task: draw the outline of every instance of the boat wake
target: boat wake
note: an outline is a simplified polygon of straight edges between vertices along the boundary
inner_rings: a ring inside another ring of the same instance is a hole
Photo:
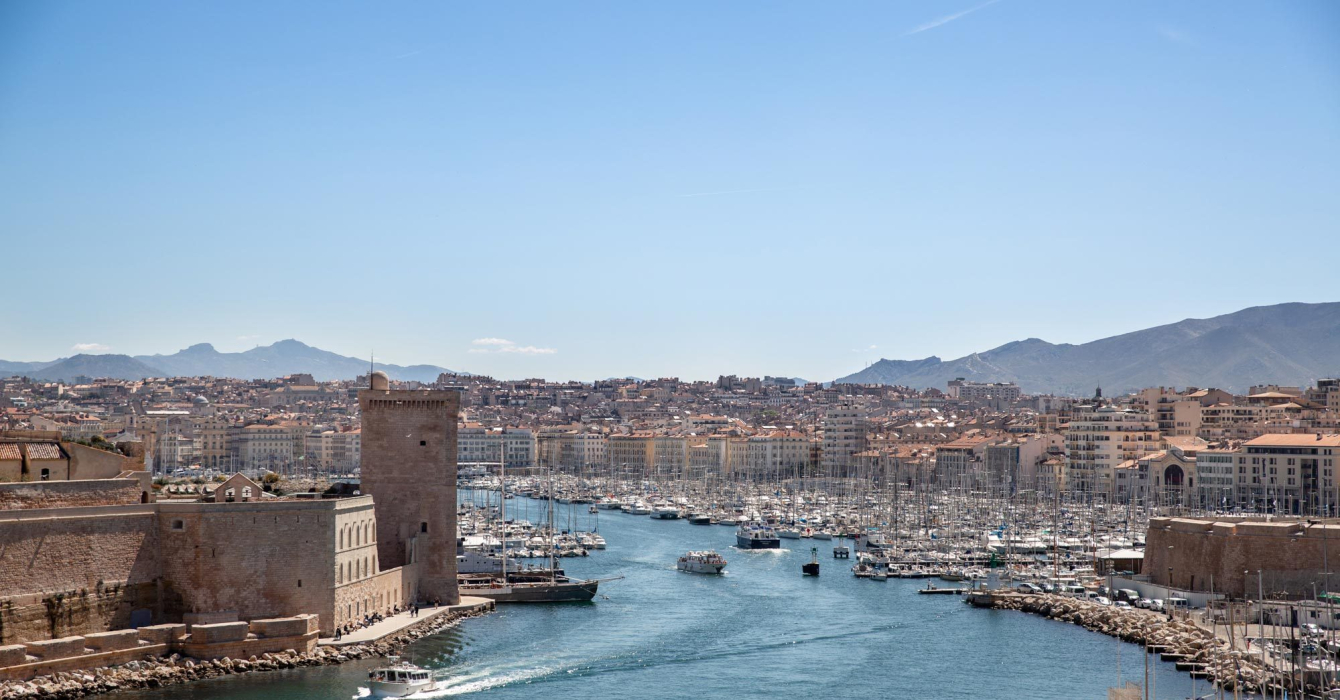
[[[514,665],[503,665],[467,671],[439,680],[437,689],[406,696],[417,700],[471,694],[517,684],[541,683],[571,677],[619,673],[659,666],[689,664],[732,657],[774,653],[781,648],[825,642],[838,639],[882,634],[903,624],[892,623],[845,631],[834,634],[801,634],[787,640],[741,644],[738,640],[707,645],[686,653],[669,652],[662,647],[631,649],[612,655],[589,659],[553,659],[547,664],[527,668]],[[367,690],[361,688],[356,699],[367,698]]]

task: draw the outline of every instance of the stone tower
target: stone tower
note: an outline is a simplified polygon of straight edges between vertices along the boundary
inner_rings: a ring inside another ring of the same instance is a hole
[[[374,497],[377,526],[378,555],[382,569],[413,564],[417,572],[419,599],[426,601],[436,599],[447,605],[459,603],[456,575],[456,529],[457,419],[460,401],[459,393],[449,390],[390,390],[388,377],[382,372],[373,372],[370,379],[370,388],[359,392],[362,427],[361,491]]]

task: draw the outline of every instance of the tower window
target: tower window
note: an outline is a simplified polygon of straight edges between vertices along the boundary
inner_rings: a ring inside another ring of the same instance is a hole
[[[420,446],[426,446],[426,441],[424,440],[422,440],[419,442]]]
[[[421,533],[427,533],[428,531],[428,526],[427,522],[421,522]]]

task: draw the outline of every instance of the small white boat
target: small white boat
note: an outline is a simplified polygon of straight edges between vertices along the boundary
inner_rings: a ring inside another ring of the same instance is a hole
[[[368,682],[369,689],[373,697],[404,697],[422,692],[437,690],[439,686],[432,671],[421,668],[411,663],[398,661],[398,657],[389,657],[391,665],[375,668],[369,671]]]
[[[783,528],[775,531],[779,538],[788,539],[800,539],[801,535],[800,530]]]
[[[712,574],[721,574],[727,564],[726,560],[713,550],[706,551],[690,551],[678,559],[676,569],[691,573]]]

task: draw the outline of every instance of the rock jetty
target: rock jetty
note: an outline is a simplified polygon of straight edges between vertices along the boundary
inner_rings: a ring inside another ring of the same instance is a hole
[[[1145,645],[1165,659],[1178,662],[1180,668],[1200,674],[1226,689],[1238,688],[1247,692],[1257,692],[1266,686],[1291,688],[1298,684],[1288,674],[1264,667],[1259,653],[1231,648],[1228,642],[1211,631],[1187,619],[1171,619],[1160,613],[1136,609],[1120,608],[1053,594],[1023,594],[992,592],[971,595],[967,601],[974,606],[1026,612],[1073,624],[1130,642]],[[1309,685],[1308,691],[1320,690]]]
[[[0,681],[0,700],[21,700],[29,698],[61,700],[121,690],[153,688],[226,675],[337,664],[353,660],[394,654],[409,643],[447,628],[466,618],[486,614],[486,609],[439,615],[378,641],[343,647],[319,646],[311,652],[302,653],[292,650],[241,659],[198,660],[176,654],[152,660],[134,661],[116,666],[57,673],[24,681]]]

